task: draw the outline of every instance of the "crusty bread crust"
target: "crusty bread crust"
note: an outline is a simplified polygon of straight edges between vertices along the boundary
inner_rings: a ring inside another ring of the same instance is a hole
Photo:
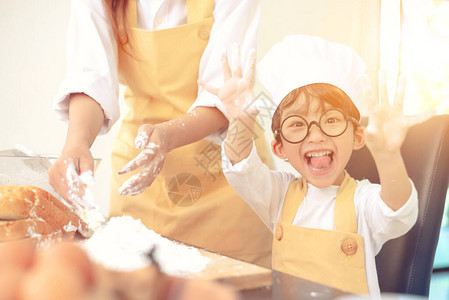
[[[37,234],[42,235],[47,235],[52,233],[52,232],[47,224],[44,220],[32,219],[20,219],[22,220],[4,221],[0,221],[0,241],[8,241],[26,238]]]
[[[0,185],[0,221],[13,221],[13,223],[9,222],[4,222],[0,223],[0,242],[11,239],[41,236],[50,238],[52,236],[62,236],[66,238],[73,238],[77,229],[82,235],[87,237],[89,233],[89,229],[87,225],[84,221],[50,193],[35,186]],[[34,235],[28,233],[35,231]]]
[[[69,208],[50,193],[45,190],[39,188],[34,186],[26,186],[24,187],[34,192],[38,199],[45,200],[45,202],[49,202],[55,206],[61,211],[62,211],[64,215],[68,217],[72,225],[76,227],[79,232],[84,236],[87,236],[89,232],[89,228],[87,224],[75,213]]]
[[[31,217],[30,214],[35,213],[32,209],[34,201],[34,193],[31,191],[20,186],[8,185],[0,186],[0,220],[14,220],[25,219]],[[38,216],[34,216],[31,218],[35,218]]]
[[[38,234],[31,237],[26,238],[26,240],[30,240],[35,246],[37,249],[42,248],[46,248],[55,243],[60,242],[64,239],[68,238],[61,231],[57,231],[49,234],[41,234],[43,235]]]

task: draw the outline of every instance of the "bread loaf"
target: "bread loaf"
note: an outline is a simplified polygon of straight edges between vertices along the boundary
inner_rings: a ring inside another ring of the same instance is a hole
[[[87,224],[83,221],[72,211],[50,193],[35,186],[0,185],[0,242],[9,240],[32,237],[41,241],[43,237],[48,240],[54,237],[58,237],[73,238],[77,230],[86,237],[90,233]]]
[[[25,188],[34,192],[38,199],[41,199],[51,203],[64,213],[64,215],[70,219],[71,225],[75,226],[80,233],[85,237],[89,236],[90,233],[88,225],[75,213],[50,193],[44,190],[37,187],[31,186],[25,186]]]
[[[29,217],[34,213],[33,206],[34,208],[34,193],[29,190],[19,186],[9,185],[0,186],[0,220],[14,220],[25,219]],[[32,217],[37,218],[37,215]]]
[[[29,237],[37,234],[42,235],[46,235],[51,233],[51,231],[47,224],[44,220],[34,219],[19,219],[21,220],[5,221],[0,221],[0,241],[7,241],[21,239]]]
[[[65,234],[64,235],[62,231],[59,231],[48,234],[37,234],[27,238],[27,240],[30,240],[32,244],[36,246],[36,248],[46,248],[51,245],[57,242],[61,242],[64,239],[70,239],[70,237]]]

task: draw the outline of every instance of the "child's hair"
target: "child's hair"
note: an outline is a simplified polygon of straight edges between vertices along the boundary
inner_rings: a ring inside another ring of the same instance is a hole
[[[304,107],[308,108],[312,98],[321,99],[320,105],[324,110],[324,102],[325,102],[336,108],[341,109],[345,114],[354,118],[360,121],[360,113],[347,94],[337,87],[333,85],[325,83],[314,83],[295,89],[285,96],[278,106],[273,116],[271,128],[273,132],[280,128],[283,115],[283,112],[295,105],[299,97],[303,94],[304,103]],[[282,142],[279,134],[275,134],[275,137],[278,142]],[[356,125],[353,129],[357,129]]]

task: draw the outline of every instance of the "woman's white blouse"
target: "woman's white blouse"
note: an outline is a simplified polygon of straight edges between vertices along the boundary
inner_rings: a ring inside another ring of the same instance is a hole
[[[71,0],[71,12],[67,36],[67,47],[66,54],[68,63],[66,76],[54,100],[54,109],[60,119],[68,121],[69,95],[73,93],[86,93],[100,104],[105,114],[105,118],[100,134],[106,133],[120,116],[118,96],[118,89],[120,80],[117,69],[118,61],[117,46],[110,23],[106,15],[101,0]],[[261,0],[215,0],[215,7],[213,12],[214,22],[209,41],[200,61],[199,77],[212,85],[219,86],[223,81],[220,60],[221,53],[235,43],[240,44],[244,66],[248,50],[256,47],[257,31],[259,25]],[[187,19],[186,0],[137,0],[138,22],[138,27],[149,30],[157,30],[169,28],[185,24]],[[215,106],[226,114],[218,98],[199,87],[198,96],[193,106]]]

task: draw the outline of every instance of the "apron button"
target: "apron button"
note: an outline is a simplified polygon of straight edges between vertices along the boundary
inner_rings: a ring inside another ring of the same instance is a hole
[[[201,27],[198,32],[198,37],[199,35],[200,39],[204,40],[208,40],[210,36],[210,30],[208,28],[202,27]]]
[[[280,241],[282,239],[283,235],[283,229],[281,225],[277,225],[275,233],[276,239]]]
[[[352,255],[356,253],[358,248],[357,242],[353,239],[351,238],[346,238],[341,244],[341,250],[347,255]]]

